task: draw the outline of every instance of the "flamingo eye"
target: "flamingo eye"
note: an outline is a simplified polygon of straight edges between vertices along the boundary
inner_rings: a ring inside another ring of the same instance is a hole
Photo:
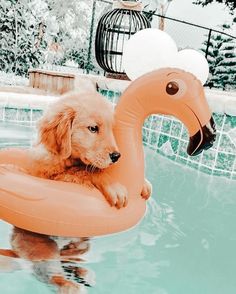
[[[166,92],[170,95],[175,95],[179,90],[179,86],[177,82],[172,81],[168,83],[166,87]]]

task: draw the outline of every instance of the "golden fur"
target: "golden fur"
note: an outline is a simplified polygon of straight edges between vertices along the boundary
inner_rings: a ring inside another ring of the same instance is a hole
[[[113,163],[110,157],[110,154],[119,152],[113,133],[113,111],[112,104],[102,96],[96,92],[84,93],[71,92],[66,94],[53,105],[48,110],[39,123],[39,139],[38,143],[31,151],[31,159],[32,163],[28,171],[30,174],[44,178],[85,184],[91,187],[96,187],[103,193],[110,204],[119,208],[127,205],[127,192],[125,188],[117,183],[111,187],[104,179],[102,175],[103,170]],[[98,128],[98,132],[93,133],[88,128]]]
[[[31,158],[32,163],[28,171],[32,175],[44,178],[78,183],[98,188],[104,195],[110,205],[119,208],[127,205],[128,197],[126,188],[118,183],[110,183],[105,174],[105,169],[113,163],[111,159],[110,154],[119,152],[113,133],[113,111],[112,104],[101,95],[94,91],[86,93],[71,92],[66,94],[53,105],[49,109],[40,121],[39,126],[39,139],[38,143],[31,151]],[[151,192],[150,182],[144,181],[144,187],[141,194],[146,200]],[[91,132],[90,128],[94,128],[98,128],[98,132]]]

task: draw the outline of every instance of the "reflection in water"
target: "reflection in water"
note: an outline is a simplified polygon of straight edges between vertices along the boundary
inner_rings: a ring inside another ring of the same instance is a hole
[[[9,272],[24,269],[28,269],[40,281],[57,288],[57,293],[63,294],[86,293],[86,288],[93,286],[95,277],[93,272],[84,267],[85,260],[80,257],[89,251],[89,238],[76,238],[70,239],[55,237],[51,237],[26,231],[18,228],[13,228],[11,239],[12,250],[0,250],[1,255],[0,272]]]

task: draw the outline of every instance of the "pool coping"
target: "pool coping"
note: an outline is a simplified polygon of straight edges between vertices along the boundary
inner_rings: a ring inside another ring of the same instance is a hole
[[[3,105],[3,104],[10,107],[26,107],[40,109],[44,109],[51,103],[58,99],[60,96],[56,94],[49,93],[49,92],[27,86],[25,87],[17,86],[19,87],[0,87],[0,104]],[[213,113],[226,114],[232,116],[236,116],[236,92],[228,92],[214,89],[204,88],[206,98]],[[77,80],[84,79],[88,79],[96,82],[99,88],[105,90],[120,93],[120,94],[128,87],[131,82],[122,80],[115,80],[101,76],[78,74],[75,75]]]

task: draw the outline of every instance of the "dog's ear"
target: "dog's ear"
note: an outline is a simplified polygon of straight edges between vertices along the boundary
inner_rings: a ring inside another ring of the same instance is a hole
[[[39,123],[38,128],[39,126],[39,143],[43,144],[47,149],[47,150],[55,155],[57,155],[64,159],[68,158],[71,154],[71,143],[72,123],[75,116],[75,112],[73,108],[67,107],[62,110],[62,111],[55,113],[55,115],[49,117],[48,115],[44,116]]]

